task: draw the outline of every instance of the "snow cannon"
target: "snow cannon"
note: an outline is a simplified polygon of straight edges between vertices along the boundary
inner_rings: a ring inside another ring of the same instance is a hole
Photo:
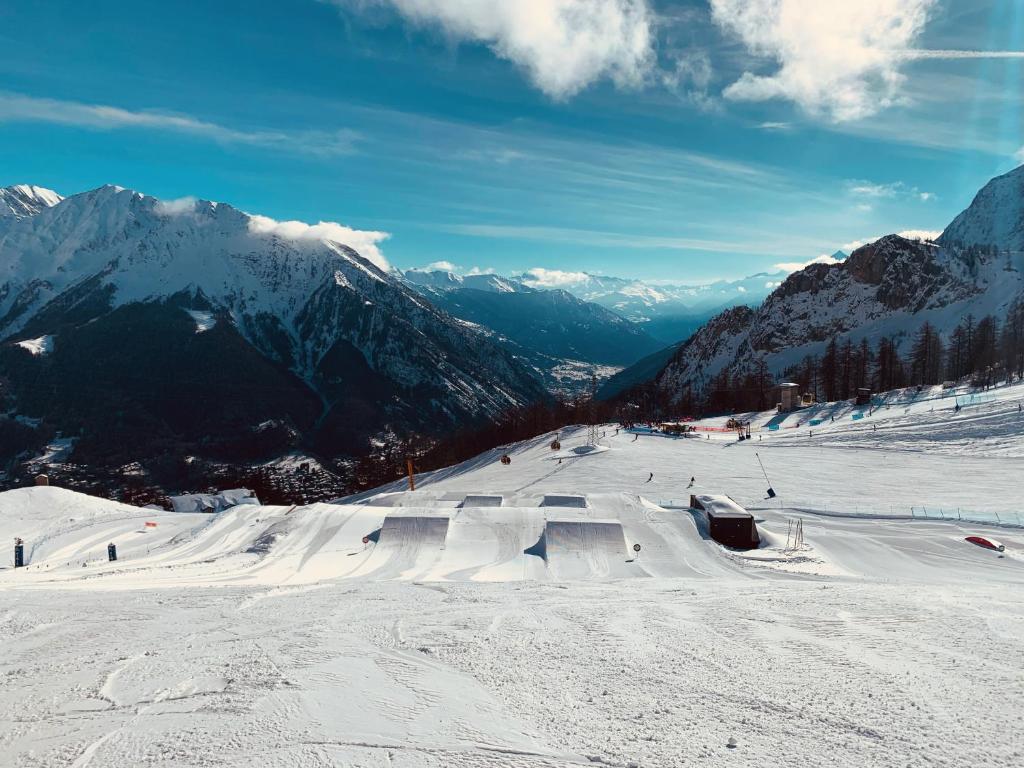
[[[964,539],[966,541],[981,547],[995,551],[1001,552],[1005,551],[1005,545],[991,538],[979,536],[969,536]]]

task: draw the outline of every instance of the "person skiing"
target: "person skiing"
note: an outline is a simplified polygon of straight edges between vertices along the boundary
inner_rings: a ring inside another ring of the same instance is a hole
[[[695,483],[695,478],[696,477],[692,476],[691,477],[689,484],[686,488],[692,488]]]
[[[651,472],[648,479],[648,483],[652,481],[653,479],[653,472]]]

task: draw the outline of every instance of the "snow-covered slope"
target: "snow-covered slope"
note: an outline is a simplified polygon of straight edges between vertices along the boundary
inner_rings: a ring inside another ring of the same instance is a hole
[[[14,185],[0,188],[0,217],[6,217],[23,218],[35,215],[45,208],[55,205],[63,199],[60,195],[53,191],[42,187],[27,185]]]
[[[891,235],[860,248],[839,264],[813,264],[789,276],[756,310],[729,310],[707,324],[682,346],[656,378],[658,386],[670,396],[680,397],[688,389],[698,392],[727,365],[734,374],[750,373],[759,360],[766,360],[770,372],[776,376],[808,354],[819,354],[829,339],[841,336],[856,343],[865,338],[873,345],[880,337],[893,337],[905,353],[913,334],[927,320],[942,334],[949,334],[965,315],[1003,317],[1012,304],[1024,295],[1024,251],[1020,237],[1024,190],[1024,167],[992,181],[934,244]]]
[[[221,765],[267,768],[289,765],[545,768],[706,765],[721,768],[777,766],[981,766],[1017,768],[1021,750],[1016,728],[1024,701],[1018,661],[1024,653],[1024,532],[1018,522],[1024,443],[1017,406],[1024,387],[997,389],[996,400],[954,412],[949,403],[893,404],[857,421],[841,410],[827,426],[762,433],[764,439],[740,443],[727,433],[685,439],[603,427],[602,450],[585,452],[586,428],[563,429],[558,453],[545,434],[420,477],[415,492],[400,483],[332,504],[232,508],[215,515],[176,515],[132,508],[55,489],[26,489],[0,494],[0,538],[25,537],[28,567],[12,569],[9,548],[0,559],[0,703],[7,763],[32,766]],[[725,494],[754,513],[763,547],[743,552],[720,547],[686,505],[689,495]],[[965,539],[980,535],[999,540],[1005,551],[985,549]],[[990,524],[967,521],[979,507],[1001,516]],[[778,497],[767,501],[759,458],[772,478]],[[106,544],[116,543],[120,560],[107,563]],[[1006,441],[999,448],[984,439],[997,430]]]
[[[1013,171],[993,179],[980,190],[969,207],[955,218],[938,239],[939,244],[950,246],[961,245],[992,246],[1000,250],[1019,253],[1024,250],[1024,164]]]

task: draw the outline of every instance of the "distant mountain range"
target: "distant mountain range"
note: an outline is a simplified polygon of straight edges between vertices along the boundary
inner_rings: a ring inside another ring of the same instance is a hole
[[[873,346],[883,337],[894,339],[898,350],[906,354],[915,333],[926,320],[945,338],[967,314],[979,318],[991,314],[1001,320],[1014,302],[1024,301],[1024,166],[990,181],[934,242],[911,240],[893,234],[858,249],[838,264],[813,264],[787,277],[757,308],[735,307],[716,316],[677,349],[657,373],[649,377],[651,365],[626,369],[617,377],[630,385],[649,379],[669,398],[681,398],[685,392],[700,393],[726,367],[732,374],[750,373],[762,360],[776,376],[808,355],[820,354],[830,339],[838,336],[856,343],[866,339]]]
[[[583,273],[578,279],[562,279],[557,282],[558,287],[586,301],[594,302],[642,326],[646,332],[666,345],[684,340],[711,317],[726,308],[738,305],[757,306],[789,273],[781,272],[761,273],[737,280],[722,280],[704,285],[655,285],[640,280]],[[526,273],[517,278],[524,284],[533,287],[544,287],[552,284],[541,275]]]

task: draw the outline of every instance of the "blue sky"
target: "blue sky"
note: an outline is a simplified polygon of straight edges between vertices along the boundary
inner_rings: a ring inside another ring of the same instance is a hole
[[[40,2],[0,4],[0,184],[34,183],[69,194],[112,182],[169,200],[194,195],[279,219],[340,222],[352,228],[389,234],[380,247],[392,265],[404,268],[448,261],[460,269],[581,271],[685,283],[746,275],[800,262],[891,231],[940,231],[988,178],[1023,163],[1024,2],[1020,0],[704,0],[684,3],[658,0],[360,0],[180,3],[111,0]]]

